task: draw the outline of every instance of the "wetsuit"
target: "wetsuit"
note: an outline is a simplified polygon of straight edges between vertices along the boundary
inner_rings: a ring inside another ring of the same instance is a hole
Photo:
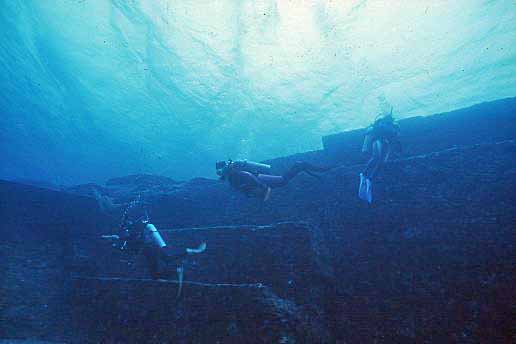
[[[161,263],[166,264],[184,259],[187,255],[186,249],[179,250],[175,250],[166,245],[160,234],[154,225],[148,222],[138,221],[126,229],[124,239],[126,243],[124,249],[137,253],[141,251],[144,255],[149,272],[152,278],[156,279],[160,277],[160,267]]]
[[[365,138],[366,143],[363,145],[371,145],[365,149],[372,151],[372,155],[363,173],[366,178],[373,180],[383,165],[387,160],[394,145],[396,145],[400,148],[401,146],[398,139],[399,127],[393,122],[392,118],[381,118],[376,120],[372,127],[369,128]]]

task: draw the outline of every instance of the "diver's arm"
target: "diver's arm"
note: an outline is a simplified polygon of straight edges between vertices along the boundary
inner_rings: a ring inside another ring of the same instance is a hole
[[[102,235],[101,237],[102,239],[111,240],[118,240],[120,239],[119,235],[115,235],[117,234],[113,235]]]
[[[115,234],[110,234],[112,235],[102,235],[101,238],[108,241],[111,245],[113,247],[121,249],[125,246],[126,242],[124,242],[119,235]]]

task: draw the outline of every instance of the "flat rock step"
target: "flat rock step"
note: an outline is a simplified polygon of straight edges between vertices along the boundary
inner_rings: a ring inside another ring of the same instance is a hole
[[[165,240],[172,250],[183,252],[186,247],[196,247],[202,242],[207,242],[207,250],[201,254],[189,255],[183,261],[178,260],[176,264],[161,267],[164,279],[176,280],[176,267],[183,263],[185,280],[206,285],[266,285],[271,287],[273,291],[282,297],[287,297],[299,301],[312,293],[312,289],[321,283],[320,270],[318,263],[318,247],[315,243],[313,227],[303,222],[282,222],[265,226],[238,225],[173,229],[167,229],[166,224],[156,225]],[[100,239],[96,238],[89,241],[82,241],[76,256],[80,258],[73,275],[80,277],[135,279],[144,281],[149,279],[145,258],[141,254],[135,257],[119,251]]]
[[[95,277],[79,276],[75,276],[71,278],[72,281],[89,280],[93,280],[101,282],[111,282],[130,283],[134,282],[153,283],[157,283],[177,285],[179,284],[179,280],[161,279],[137,278],[109,277]],[[264,285],[260,283],[252,284],[242,284],[220,283],[206,283],[191,281],[183,281],[182,284],[185,285],[190,285],[206,287],[223,288],[264,288]]]

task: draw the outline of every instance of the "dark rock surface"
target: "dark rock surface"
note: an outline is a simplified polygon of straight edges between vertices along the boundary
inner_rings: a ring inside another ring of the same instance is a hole
[[[142,256],[132,259],[97,239],[81,246],[81,250],[90,256],[73,268],[73,274],[80,296],[74,303],[74,311],[81,315],[87,313],[93,322],[90,326],[96,328],[99,338],[131,338],[140,336],[147,337],[158,326],[144,316],[149,312],[154,312],[152,317],[175,326],[167,335],[159,335],[156,340],[170,340],[174,342],[191,342],[187,339],[194,333],[206,343],[211,335],[224,342],[214,330],[201,321],[207,317],[218,318],[219,326],[231,328],[239,336],[231,337],[231,341],[238,341],[241,335],[245,338],[256,337],[259,342],[278,342],[280,337],[301,339],[308,335],[312,338],[329,338],[325,319],[319,306],[322,302],[326,285],[333,277],[323,275],[318,265],[320,253],[312,236],[316,231],[305,223],[280,223],[275,225],[259,226],[210,227],[161,231],[165,240],[178,248],[193,247],[205,240],[209,245],[205,253],[188,257],[184,263],[186,283],[183,288],[183,301],[176,300],[175,266],[169,266],[168,277],[174,282],[154,282],[149,279]],[[141,308],[140,312],[131,311],[131,319],[125,319],[127,312],[119,313],[120,303],[127,303],[127,297],[120,288],[135,288],[131,293],[157,294],[148,305],[142,297],[126,307]],[[117,310],[111,316],[120,320],[107,331],[95,315],[98,310],[105,307]],[[177,312],[185,312],[185,308],[192,307],[191,301],[195,303],[195,314],[181,319]],[[149,324],[130,329],[125,328],[123,321]],[[116,288],[107,296],[99,297],[98,288]],[[252,320],[253,324],[236,324],[233,319]],[[76,324],[79,330],[85,324],[80,319]],[[168,296],[158,301],[159,294]],[[242,315],[237,312],[245,310],[246,314]],[[191,316],[200,320],[190,321]]]
[[[70,237],[66,228],[61,226],[55,227],[51,237],[42,233],[41,229],[34,226],[11,226],[7,228],[3,226],[1,230],[2,240],[0,244],[0,272],[1,276],[0,287],[0,338],[30,338],[49,339],[62,338],[68,330],[61,325],[70,317],[70,309],[67,305],[66,298],[67,290],[66,286],[67,280],[66,264],[67,254],[65,241]]]
[[[77,278],[73,280],[75,292],[73,300],[77,338],[73,341],[80,342],[85,338],[92,342],[125,343],[245,343],[249,342],[266,343],[322,342],[330,341],[327,332],[316,323],[312,324],[305,318],[297,305],[274,294],[269,288],[260,285],[212,284],[187,282],[184,286],[184,296],[176,299],[177,282],[173,281],[106,279],[85,279]]]
[[[358,154],[350,152],[361,147],[359,131],[325,140],[327,150],[273,160],[280,171],[298,159],[340,166],[317,178],[301,175],[286,187],[274,191],[268,202],[247,198],[218,181],[200,178],[185,182],[143,175],[115,179],[103,186],[88,184],[57,192],[9,183],[0,183],[0,199],[2,222],[1,272],[8,277],[0,282],[0,302],[1,337],[78,342],[280,342],[363,343],[386,342],[400,343],[427,342],[511,342],[514,292],[514,237],[516,218],[516,113],[513,99],[433,117],[406,120],[401,124],[407,146],[404,156],[390,162],[374,185],[374,203],[370,206],[356,198],[359,171],[363,168]],[[118,225],[124,205],[139,197],[147,207],[153,221],[173,247],[193,246],[206,239],[208,251],[187,261],[182,297],[178,299],[173,266],[169,281],[150,281],[139,258],[125,257],[98,238]],[[61,322],[71,324],[70,332],[58,327]],[[459,130],[467,121],[470,133]],[[23,298],[15,292],[23,289]],[[49,310],[40,310],[47,303]]]
[[[62,325],[69,322],[71,314],[68,300],[69,286],[69,265],[73,258],[70,243],[72,228],[92,229],[103,222],[103,216],[98,211],[95,201],[90,198],[37,188],[30,186],[0,181],[0,261],[0,338],[36,338],[40,340],[62,340],[68,336],[70,328]]]

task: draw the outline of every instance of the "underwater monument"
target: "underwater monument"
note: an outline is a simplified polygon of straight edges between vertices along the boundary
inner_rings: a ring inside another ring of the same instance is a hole
[[[323,138],[325,149],[267,161],[278,169],[292,161],[339,162],[338,167],[327,172],[315,183],[312,176],[302,176],[264,202],[236,193],[218,180],[198,178],[182,182],[159,176],[137,175],[113,179],[104,185],[87,184],[53,190],[5,181],[0,184],[2,231],[2,301],[0,334],[3,338],[32,339],[60,342],[367,342],[381,341],[390,342],[510,341],[511,304],[514,299],[513,273],[516,173],[516,98],[484,104],[449,113],[400,121],[404,141],[413,142],[413,151],[388,163],[377,189],[377,199],[371,206],[356,197],[357,172],[365,162],[352,154],[360,143],[360,133],[353,131]],[[208,244],[207,251],[186,262],[181,295],[177,297],[179,284],[173,271],[168,278],[152,280],[139,259],[128,257],[99,238],[114,221],[101,207],[102,196],[114,204],[123,204],[144,193],[150,214],[166,240],[183,247],[205,240]],[[435,127],[440,128],[423,138],[423,132]],[[467,119],[469,131],[460,130]]]

